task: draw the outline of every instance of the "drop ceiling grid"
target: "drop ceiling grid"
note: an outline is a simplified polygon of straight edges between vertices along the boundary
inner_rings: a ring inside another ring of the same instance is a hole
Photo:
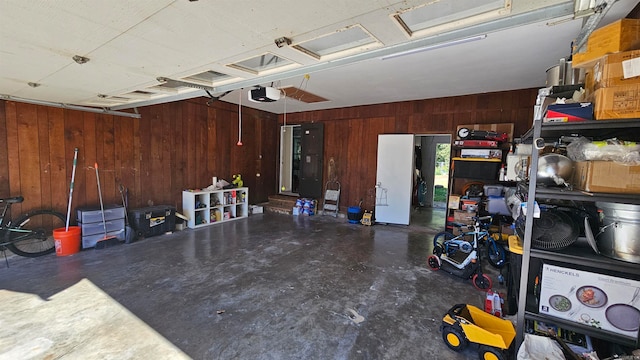
[[[76,88],[80,76],[87,76],[86,72],[78,73],[79,67],[71,58],[75,55],[90,56],[91,51],[102,46],[118,36],[122,32],[138,23],[140,18],[145,18],[171,1],[137,1],[133,4],[116,4],[112,2],[43,1],[1,2],[0,9],[0,43],[2,48],[11,49],[11,53],[2,55],[2,65],[0,72],[0,77],[10,81],[0,80],[0,92],[37,99],[52,98],[69,101],[71,94],[83,94],[82,87]],[[35,90],[24,85],[28,82],[37,82],[43,85]],[[58,91],[65,91],[67,96],[57,95]],[[65,74],[65,77],[55,76],[59,73]],[[110,17],[101,16],[108,12]],[[52,83],[57,78],[60,83]]]
[[[313,73],[305,90],[330,99],[332,107],[350,106],[451,96],[544,86],[546,63],[540,63],[540,44],[551,36],[569,44],[571,39],[580,30],[580,20],[560,24],[551,28],[543,22],[524,26],[518,31],[503,31],[491,34],[484,40],[473,42],[388,60],[373,59],[325,71],[321,78],[314,78]],[[506,42],[517,44],[497,53],[487,49],[500,49],[499,44]],[[563,49],[552,49],[551,55],[555,60],[565,55]],[[304,111],[322,108],[322,103],[304,105]],[[539,70],[533,72],[522,72],[523,64]],[[358,74],[357,82],[346,82],[342,79],[353,79],[353,74]],[[286,79],[282,82],[296,84],[297,79]],[[394,72],[385,71],[390,62],[394,68]],[[294,113],[297,108],[291,105],[287,110]],[[333,88],[329,94],[321,89]],[[393,78],[402,78],[403,82],[399,83]],[[342,100],[346,98],[351,98],[348,104]],[[362,73],[363,69],[367,69],[368,73]],[[441,59],[448,59],[444,63]],[[278,111],[273,108],[269,111]],[[378,100],[366,100],[372,98]]]

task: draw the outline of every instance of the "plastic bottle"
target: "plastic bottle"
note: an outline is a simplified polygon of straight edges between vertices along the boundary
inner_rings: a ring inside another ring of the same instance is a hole
[[[492,314],[497,317],[502,317],[502,308],[501,303],[502,305],[502,300],[499,294],[500,293],[495,292],[493,295],[493,300],[492,307],[493,305],[493,310]]]
[[[487,292],[487,296],[485,302],[485,312],[490,313],[488,314],[493,314],[494,293],[493,293],[491,289],[490,288]]]
[[[499,181],[505,181],[506,171],[504,164],[503,164],[500,169],[499,176]]]

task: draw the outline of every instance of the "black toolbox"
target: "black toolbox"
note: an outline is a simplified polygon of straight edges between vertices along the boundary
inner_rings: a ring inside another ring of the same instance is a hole
[[[149,237],[163,234],[169,232],[173,232],[175,229],[175,207],[166,205],[155,206],[137,209],[133,209],[128,212],[128,217],[129,225],[135,230],[137,237]]]

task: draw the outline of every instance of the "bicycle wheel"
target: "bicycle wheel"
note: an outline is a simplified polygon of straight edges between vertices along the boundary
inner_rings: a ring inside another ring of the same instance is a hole
[[[491,239],[488,239],[487,244],[487,257],[489,264],[495,268],[500,269],[504,267],[507,262],[506,253],[504,247]]]
[[[455,237],[452,233],[445,231],[437,233],[434,237],[433,242],[433,253],[438,256],[444,253],[445,247],[444,245],[445,241],[451,240]]]
[[[12,228],[8,230],[5,236],[8,243],[7,248],[17,255],[28,257],[37,257],[55,252],[55,242],[53,236],[53,229],[65,227],[66,221],[63,215],[54,211],[48,210],[38,210],[30,213],[26,214],[17,220]]]

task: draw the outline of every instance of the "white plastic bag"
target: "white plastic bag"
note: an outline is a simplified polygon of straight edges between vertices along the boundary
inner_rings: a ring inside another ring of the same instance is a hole
[[[529,334],[525,334],[525,338],[518,351],[517,356],[517,360],[564,360],[566,359],[563,354],[560,345],[554,340],[548,337]]]

